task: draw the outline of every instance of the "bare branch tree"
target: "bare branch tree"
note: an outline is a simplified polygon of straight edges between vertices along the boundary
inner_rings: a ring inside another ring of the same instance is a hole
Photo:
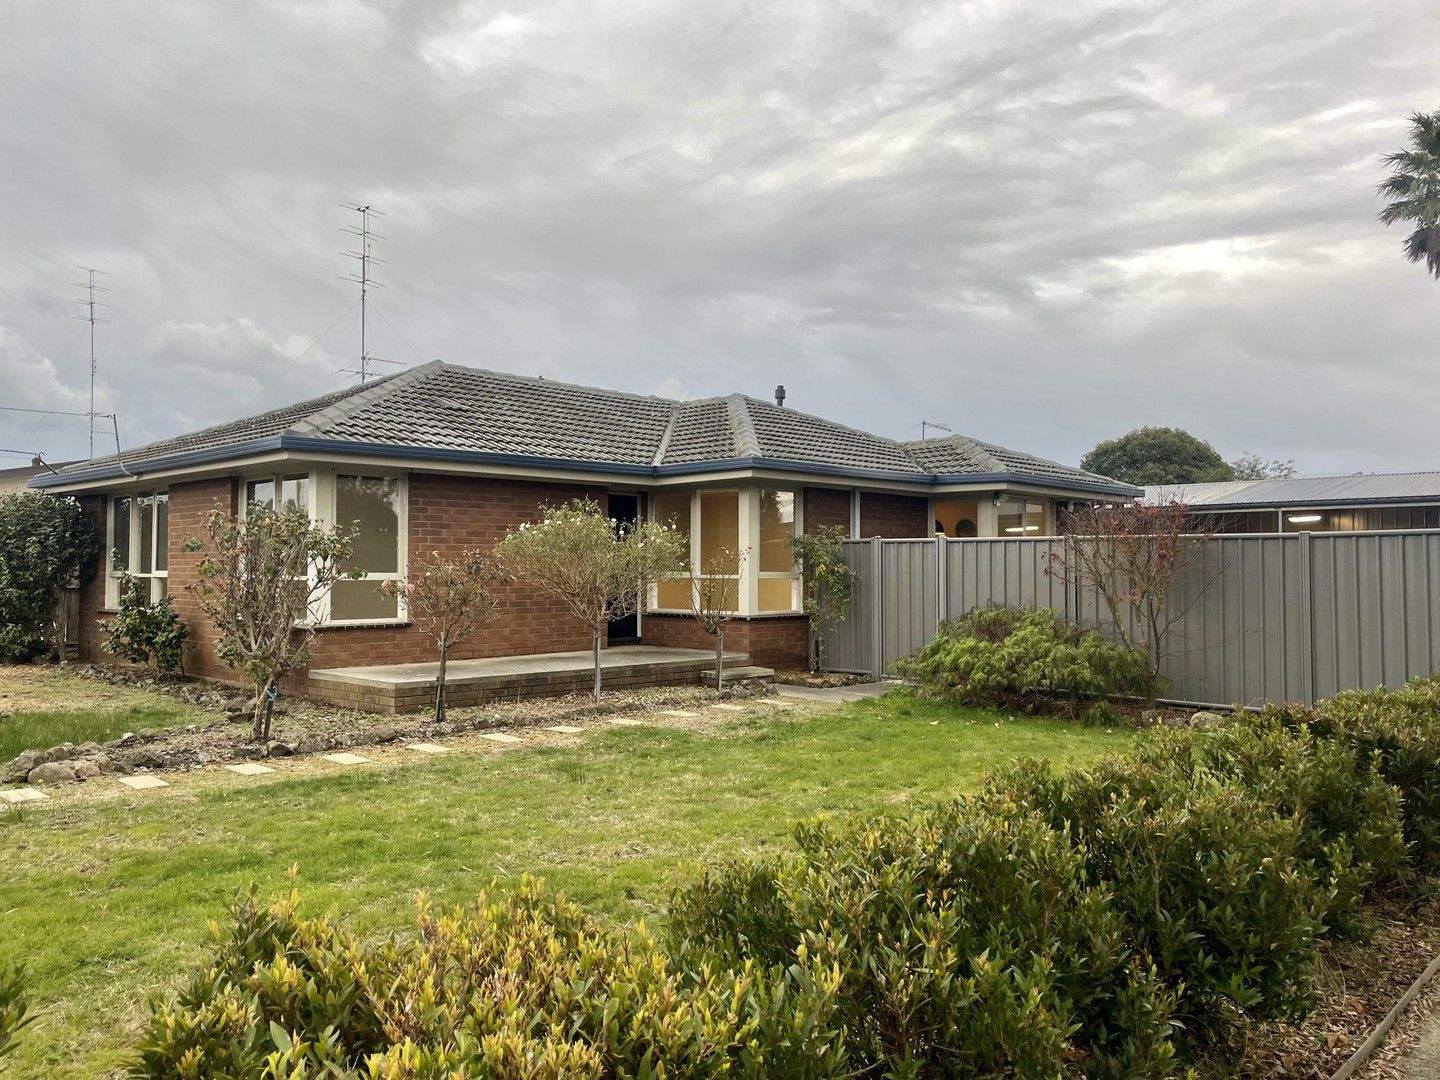
[[[670,526],[651,522],[632,526],[606,517],[593,500],[576,499],[557,507],[544,508],[540,522],[520,525],[496,545],[495,556],[518,577],[530,580],[536,587],[560,600],[591,631],[594,662],[594,695],[598,701],[601,693],[601,646],[609,621],[639,611],[650,585],[663,576],[684,571],[688,560],[688,540]]]
[[[201,608],[219,633],[215,651],[230,667],[246,671],[255,686],[251,735],[256,741],[268,743],[273,709],[281,680],[308,661],[320,614],[319,604],[336,581],[364,576],[361,572],[340,569],[352,556],[354,530],[314,526],[305,511],[290,504],[279,511],[251,502],[243,523],[217,505],[208,517],[205,538],[187,538],[183,549],[203,553],[192,588]]]
[[[380,583],[380,592],[399,599],[412,623],[436,642],[439,659],[434,714],[435,723],[444,721],[446,713],[446,679],[450,650],[470,638],[478,627],[494,619],[499,611],[499,602],[493,591],[494,586],[509,578],[495,560],[478,549],[469,549],[453,560],[445,558],[437,551],[411,565],[409,574],[403,581],[389,580]]]
[[[1143,653],[1151,674],[1159,678],[1161,665],[1168,653],[1169,635],[1219,575],[1197,578],[1194,571],[1200,567],[1212,530],[1181,501],[1167,500],[1151,505],[1129,504],[1098,504],[1073,509],[1065,516],[1065,543],[1047,571],[1094,588],[1107,608],[1114,635],[1127,646]],[[1191,586],[1183,600],[1175,596],[1183,579]]]
[[[739,583],[743,574],[747,554],[722,547],[713,556],[693,583],[690,595],[691,612],[704,632],[716,639],[716,690],[723,690],[724,631],[738,609]]]

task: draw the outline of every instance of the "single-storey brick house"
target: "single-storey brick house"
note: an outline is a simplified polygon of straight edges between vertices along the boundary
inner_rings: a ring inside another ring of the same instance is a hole
[[[408,552],[488,547],[518,523],[537,520],[541,509],[581,495],[594,499],[620,520],[645,516],[673,522],[690,533],[693,564],[705,566],[718,548],[752,551],[739,572],[739,611],[726,643],[761,665],[803,664],[806,636],[800,589],[785,539],[792,531],[839,525],[852,537],[1039,535],[1053,530],[1057,505],[1072,500],[1137,496],[1139,491],[1109,479],[960,436],[919,442],[897,442],[743,395],[680,402],[436,362],[307,401],[103,458],[77,463],[31,481],[39,489],[76,495],[89,507],[105,539],[106,558],[82,596],[82,656],[100,656],[96,619],[116,603],[118,567],[150,581],[153,596],[168,594],[193,631],[189,671],[218,678],[229,676],[191,593],[198,556],[183,549],[216,504],[239,514],[250,501],[299,504],[319,522],[358,523],[357,560],[368,576],[336,585],[326,605],[313,666],[327,668],[431,660],[432,645],[376,587],[376,582],[405,575]],[[456,651],[458,659],[587,649],[588,632],[550,600],[516,582],[501,617]],[[610,643],[709,647],[686,608],[687,580],[661,582],[643,614],[611,625]]]

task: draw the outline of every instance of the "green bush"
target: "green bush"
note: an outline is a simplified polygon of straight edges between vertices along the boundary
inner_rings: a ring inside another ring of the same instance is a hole
[[[803,957],[786,969],[685,967],[661,953],[642,930],[623,936],[598,929],[562,897],[525,878],[516,892],[501,898],[481,895],[473,908],[437,915],[421,903],[419,935],[366,944],[325,918],[301,919],[294,891],[268,908],[257,903],[253,891],[236,903],[232,928],[221,935],[208,965],[194,974],[171,1005],[157,1003],[132,1074],[141,1077],[300,1077],[435,1078],[464,1076],[544,1080],[564,1078],[763,1077],[829,1078],[851,1075],[834,1017],[838,975]]]
[[[1058,707],[1078,714],[1089,701],[1102,703],[1110,695],[1152,696],[1157,689],[1142,652],[1114,644],[1096,633],[1067,624],[1049,610],[1028,611],[1008,608],[985,608],[941,625],[936,635],[915,657],[897,662],[895,672],[916,683],[920,694],[929,698],[969,706],[1053,711]]]
[[[1440,677],[1419,678],[1396,690],[1349,691],[1321,702],[1313,709],[1297,706],[1272,707],[1265,712],[1268,719],[1293,729],[1305,726],[1318,737],[1347,745],[1362,760],[1376,759],[1382,779],[1398,789],[1402,802],[1403,826],[1413,868],[1425,874],[1440,874]]]
[[[1181,993],[1177,1011],[1192,1050],[1222,1042],[1222,1021],[1237,1009],[1261,1019],[1289,1019],[1303,1015],[1311,1004],[1317,939],[1331,901],[1330,891],[1318,884],[1303,857],[1301,831],[1295,820],[1277,816],[1273,806],[1217,779],[1119,758],[1093,768],[1052,775],[1041,762],[1024,762],[991,781],[984,796],[1036,808],[1055,829],[1067,831],[1084,859],[1093,883],[1108,887],[1127,924],[1127,944],[1151,959],[1161,976]]]
[[[183,670],[183,648],[188,635],[188,627],[175,612],[168,594],[153,604],[149,600],[149,580],[135,578],[127,574],[120,578],[118,610],[112,619],[101,622],[106,650],[117,658],[136,664],[153,664],[159,673],[174,673]]]
[[[800,854],[795,859],[738,862],[711,872],[672,898],[672,930],[678,950],[706,950],[728,965],[784,966],[809,961],[840,972],[838,1000],[853,1064],[862,1074],[898,1077],[1057,1076],[1078,1062],[1087,1076],[1135,1077],[1167,1074],[1173,1050],[1169,1040],[1171,996],[1125,943],[1126,929],[1103,888],[1086,884],[1084,860],[1065,836],[1012,803],[985,813],[963,803],[908,817],[839,828],[820,822],[796,828]]]
[[[54,649],[55,615],[62,588],[90,570],[98,547],[93,524],[76,499],[23,491],[0,495],[0,663],[28,662]]]
[[[18,964],[0,965],[0,1059],[16,1050],[18,1032],[35,1019],[28,1012],[28,1005],[26,997],[24,971]]]
[[[1317,738],[1307,727],[1288,729],[1271,717],[1243,716],[1217,728],[1149,732],[1131,751],[1132,759],[1158,770],[1172,770],[1193,787],[1215,780],[1243,791],[1281,817],[1294,821],[1299,831],[1298,855],[1313,865],[1316,881],[1332,895],[1325,919],[1329,931],[1345,937],[1357,929],[1355,918],[1370,886],[1393,881],[1404,869],[1406,853],[1399,791],[1382,778],[1376,759],[1339,742]]]

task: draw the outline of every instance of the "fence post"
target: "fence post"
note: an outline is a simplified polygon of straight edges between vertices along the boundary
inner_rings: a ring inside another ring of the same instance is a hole
[[[1308,530],[1299,532],[1297,539],[1297,572],[1300,596],[1299,627],[1300,635],[1301,687],[1304,692],[1304,704],[1313,705],[1316,699],[1316,686],[1314,648],[1315,639],[1311,535]]]
[[[947,570],[948,553],[947,548],[947,539],[942,535],[937,534],[934,541],[936,546],[936,566],[937,600],[936,608],[937,620],[937,627],[948,619],[948,593]]]
[[[882,537],[875,536],[870,539],[870,552],[871,602],[872,606],[871,629],[872,648],[871,657],[871,672],[874,680],[878,681],[884,677],[884,611],[883,558]]]

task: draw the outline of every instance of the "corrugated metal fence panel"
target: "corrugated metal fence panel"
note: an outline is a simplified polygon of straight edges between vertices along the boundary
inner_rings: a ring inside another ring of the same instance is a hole
[[[938,624],[938,573],[936,540],[884,540],[880,542],[883,583],[882,642],[882,664],[887,669],[895,660],[915,654],[935,634]]]
[[[1173,699],[1216,704],[1317,700],[1348,688],[1397,685],[1440,668],[1440,531],[1224,536],[1207,539],[1202,556],[1175,585],[1167,612],[1175,619],[1164,666]],[[1061,574],[1064,539],[857,541],[846,544],[846,559],[858,571],[855,610],[829,637],[830,663],[836,670],[870,671],[917,650],[933,635],[938,622],[990,604],[1050,608],[1081,625],[1113,634],[1112,616],[1095,589],[1070,585]],[[1119,614],[1133,635],[1136,613],[1126,609]]]

